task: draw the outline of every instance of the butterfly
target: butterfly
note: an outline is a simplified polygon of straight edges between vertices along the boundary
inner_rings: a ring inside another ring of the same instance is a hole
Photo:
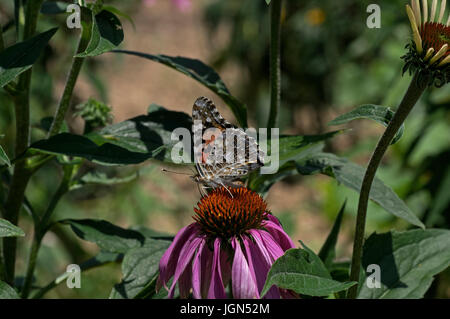
[[[223,186],[229,191],[227,187],[242,187],[241,178],[264,165],[264,152],[259,149],[259,146],[254,138],[245,133],[244,130],[233,125],[223,118],[212,101],[205,97],[199,97],[195,102],[192,110],[194,142],[194,157],[197,174],[191,176],[193,180],[203,187],[200,190],[203,196],[206,192],[205,189]],[[197,141],[195,139],[196,136],[202,138]]]

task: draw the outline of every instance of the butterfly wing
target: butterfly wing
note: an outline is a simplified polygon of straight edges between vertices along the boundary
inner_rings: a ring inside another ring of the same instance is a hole
[[[202,121],[202,126],[206,129],[213,127],[215,127],[222,131],[228,128],[236,128],[236,127],[223,118],[212,101],[205,97],[199,97],[194,103],[192,111],[192,117],[194,121]]]
[[[195,135],[199,133],[202,138],[201,152],[197,153],[196,167],[201,180],[214,187],[215,186],[235,181],[264,165],[264,154],[260,149],[254,138],[248,135],[241,129],[233,125],[224,119],[220,114],[212,101],[205,97],[199,97],[195,102],[193,106],[192,115],[194,122],[193,130]],[[203,136],[203,129],[210,129],[215,128],[216,132],[205,138]],[[201,125],[195,125],[196,121],[201,121]]]

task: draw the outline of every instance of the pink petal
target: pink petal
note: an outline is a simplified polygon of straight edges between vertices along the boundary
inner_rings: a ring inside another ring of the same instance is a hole
[[[188,239],[193,236],[196,237],[199,231],[199,226],[195,223],[193,223],[183,228],[178,232],[173,241],[162,257],[159,264],[159,274],[158,281],[159,289],[163,284],[167,288],[166,284],[173,275],[179,259],[179,255],[185,244]]]
[[[247,259],[249,264],[254,274],[258,288],[258,292],[261,292],[266,280],[268,272],[271,266],[264,257],[262,252],[258,245],[256,245],[251,239],[245,240],[244,238],[244,244],[247,255]],[[280,295],[277,288],[274,286],[268,291],[264,297],[266,299],[279,299]],[[265,249],[265,247],[262,248]]]
[[[257,230],[250,230],[249,232],[252,236],[258,248],[262,255],[262,259],[264,260],[266,264],[271,265],[273,262],[272,256],[270,254],[267,250],[265,246],[262,238],[259,231]]]
[[[204,239],[205,238],[192,236],[185,244],[182,249],[179,255],[178,262],[171,287],[169,291],[168,298],[172,298],[175,290],[175,286],[179,278],[186,268],[192,261],[192,257]]]
[[[201,261],[201,256],[203,248],[205,245],[206,241],[204,241],[199,245],[198,249],[197,254],[194,256],[192,266],[192,286],[193,294],[194,298],[199,299],[201,298],[200,288],[201,282],[202,272]]]
[[[232,266],[232,261],[230,257],[226,251],[222,249],[221,251],[220,262],[221,269],[222,273],[222,278],[225,288],[229,282],[231,278]]]
[[[287,250],[291,248],[295,248],[295,246],[293,242],[287,234],[286,234],[278,220],[275,216],[268,214],[269,221],[266,221],[264,226],[267,230],[281,247],[284,249],[282,250]]]
[[[259,233],[262,239],[264,244],[272,259],[272,263],[274,261],[284,254],[284,251],[271,235],[271,234],[265,231],[266,230],[260,230]]]
[[[249,268],[247,261],[243,253],[238,239],[235,236],[232,240],[232,246],[234,249],[234,258],[232,266],[232,285],[233,297],[239,299],[248,299],[259,298],[258,288]]]
[[[223,299],[227,298],[225,290],[222,279],[220,263],[221,248],[220,245],[220,239],[216,238],[214,242],[214,253],[212,269],[211,268],[212,276],[211,281],[208,293],[208,299]]]
[[[180,298],[184,299],[188,298],[190,293],[191,285],[192,279],[191,281],[192,273],[192,264],[188,264],[178,281],[179,290],[180,296]]]
[[[208,291],[211,279],[211,274],[210,270],[212,265],[213,258],[213,254],[207,244],[205,240],[200,246],[197,254],[194,258],[193,265],[193,275],[192,280],[193,296],[197,299],[206,298]]]

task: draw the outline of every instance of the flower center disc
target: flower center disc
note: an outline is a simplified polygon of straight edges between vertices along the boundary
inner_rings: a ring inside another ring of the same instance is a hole
[[[420,30],[420,34],[424,44],[425,51],[429,49],[429,48],[433,48],[436,52],[441,49],[444,44],[448,44],[450,48],[450,27],[440,23],[431,22],[427,22],[421,26]],[[450,55],[450,50],[448,50],[444,56]]]
[[[268,213],[266,202],[256,193],[244,187],[226,189],[223,187],[214,189],[214,190],[200,200],[194,210],[196,214],[193,218],[201,225],[203,231],[206,235],[228,239],[234,236],[239,235],[251,229],[258,229],[262,227],[262,223]]]

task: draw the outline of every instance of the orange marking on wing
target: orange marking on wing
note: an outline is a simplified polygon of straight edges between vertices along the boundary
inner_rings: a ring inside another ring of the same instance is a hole
[[[215,138],[216,138],[215,135],[212,135],[210,140],[206,140],[205,143],[207,145],[213,142],[214,142]]]

